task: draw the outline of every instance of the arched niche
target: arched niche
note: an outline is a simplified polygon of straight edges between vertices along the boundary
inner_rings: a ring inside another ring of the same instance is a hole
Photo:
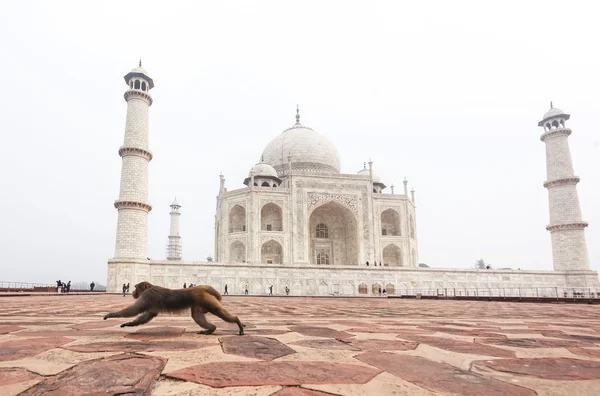
[[[399,214],[396,210],[389,208],[381,213],[381,235],[401,236],[401,219]]]
[[[381,292],[383,291],[382,286],[378,283],[377,282],[372,284],[372,294],[374,294],[378,295],[381,288]]]
[[[384,247],[382,254],[383,261],[384,265],[389,266],[393,266],[398,267],[403,266],[403,262],[402,251],[399,247],[392,243]]]
[[[368,294],[368,287],[366,283],[360,283],[358,289],[358,293],[361,294]]]
[[[262,207],[261,212],[261,231],[283,231],[282,225],[283,221],[282,210],[280,206],[274,203],[268,203]]]
[[[240,205],[235,204],[229,212],[229,233],[238,232],[242,232],[246,231],[246,210]]]
[[[244,243],[240,241],[235,241],[230,244],[229,253],[229,261],[233,263],[246,263],[246,247]]]
[[[283,261],[283,249],[280,243],[274,240],[269,240],[262,244],[261,249],[261,263],[276,264],[281,264]]]

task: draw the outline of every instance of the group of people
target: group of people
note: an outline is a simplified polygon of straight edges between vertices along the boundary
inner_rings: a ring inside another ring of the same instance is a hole
[[[378,265],[376,261],[373,263],[373,266],[382,266],[381,260]],[[366,260],[366,266],[369,266],[370,265],[368,260],[367,262]],[[386,265],[387,267],[387,264]]]
[[[57,286],[57,292],[58,294],[65,293],[69,293],[71,288],[71,281],[69,281],[66,283],[65,283],[60,280],[58,280],[57,282],[56,280]]]
[[[128,282],[127,284],[123,284],[122,288],[123,296],[124,298],[126,295],[126,293],[128,293],[130,288],[130,284]]]
[[[228,289],[228,285],[226,283],[224,286],[224,290],[223,295],[229,295]],[[244,295],[248,295],[249,294],[248,285],[246,284],[243,289]],[[187,283],[183,283],[183,288],[187,288],[195,286],[195,285],[191,283],[188,286]],[[269,285],[269,295],[273,295],[273,285]],[[289,295],[290,290],[288,286],[286,284],[285,289],[286,296],[287,295]],[[128,290],[128,286],[127,284],[127,288]]]
[[[246,284],[243,289],[244,295],[248,295],[249,294],[248,285]],[[269,288],[269,295],[273,295],[273,285],[270,285]],[[286,296],[287,295],[289,295],[290,290],[288,286],[286,284],[285,289]],[[228,291],[228,287],[226,283],[224,290],[224,294],[229,294]]]

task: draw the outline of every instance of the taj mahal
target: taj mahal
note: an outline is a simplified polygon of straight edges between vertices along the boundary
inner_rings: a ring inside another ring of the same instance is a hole
[[[287,287],[292,295],[319,296],[335,295],[353,296],[378,294],[383,287],[389,295],[401,295],[434,290],[449,290],[467,295],[470,290],[489,290],[490,295],[500,290],[524,289],[522,293],[557,294],[559,290],[580,288],[600,292],[598,273],[590,270],[584,231],[588,224],[582,219],[576,186],[580,180],[574,173],[567,139],[572,131],[565,126],[571,116],[552,106],[539,123],[546,148],[547,179],[543,186],[549,191],[550,224],[546,226],[552,240],[553,271],[531,271],[424,268],[418,265],[417,220],[415,190],[409,192],[406,178],[401,191],[396,191],[379,178],[370,160],[355,173],[342,174],[338,150],[326,137],[300,122],[300,110],[296,108],[295,122],[267,143],[257,164],[250,166],[247,178],[238,181],[240,188],[227,189],[225,177],[221,174],[215,217],[214,257],[203,261],[184,261],[179,223],[183,208],[176,199],[171,205],[171,221],[165,260],[148,259],[148,214],[152,210],[148,195],[148,165],[153,156],[149,147],[149,110],[153,102],[150,92],[155,83],[141,64],[125,75],[127,108],[123,146],[118,150],[122,160],[120,194],[114,204],[118,215],[114,258],[108,259],[107,286],[108,292],[119,292],[122,284],[145,281],[171,288],[179,288],[185,282],[210,285],[223,292],[226,284],[230,294],[241,294],[246,286],[251,294],[266,294],[271,285],[275,294],[284,294]]]

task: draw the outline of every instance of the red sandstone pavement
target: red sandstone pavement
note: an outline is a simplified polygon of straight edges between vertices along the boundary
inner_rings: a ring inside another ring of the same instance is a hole
[[[600,395],[600,305],[548,304],[370,298],[326,298],[225,296],[224,305],[247,325],[245,336],[238,336],[236,327],[208,314],[219,329],[212,335],[197,335],[199,328],[187,314],[179,316],[162,315],[148,324],[134,328],[119,328],[126,319],[102,320],[103,315],[132,302],[132,298],[112,295],[0,297],[0,395],[106,395],[129,394],[162,395],[273,395],[279,396],[358,395],[519,395]]]

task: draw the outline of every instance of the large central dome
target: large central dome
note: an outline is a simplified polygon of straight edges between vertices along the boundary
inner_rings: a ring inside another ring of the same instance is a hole
[[[295,125],[287,129],[269,143],[263,152],[262,157],[263,162],[272,165],[280,176],[285,173],[288,166],[288,155],[291,155],[292,169],[298,171],[309,173],[318,173],[323,174],[340,173],[340,160],[338,152],[334,144],[325,137],[308,127],[301,125],[299,121],[299,115],[296,116],[297,121]]]

